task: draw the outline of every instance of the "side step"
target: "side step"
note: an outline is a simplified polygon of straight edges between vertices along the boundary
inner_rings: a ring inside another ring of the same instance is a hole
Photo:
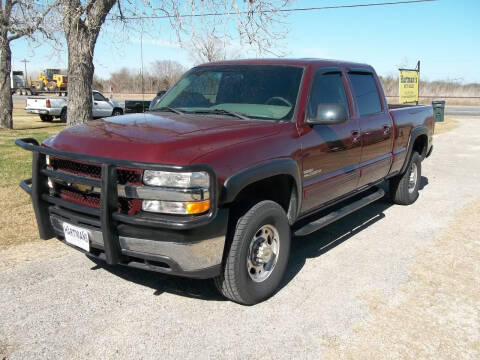
[[[304,236],[312,233],[352,213],[357,210],[370,204],[375,201],[380,199],[385,196],[385,191],[382,189],[378,189],[377,191],[362,198],[339,209],[334,211],[310,223],[295,231],[294,236]]]

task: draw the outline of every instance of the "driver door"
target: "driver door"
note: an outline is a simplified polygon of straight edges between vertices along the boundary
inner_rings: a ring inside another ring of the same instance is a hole
[[[113,107],[111,104],[101,93],[97,92],[93,92],[93,102],[92,113],[93,117],[103,117],[110,116],[112,115]]]

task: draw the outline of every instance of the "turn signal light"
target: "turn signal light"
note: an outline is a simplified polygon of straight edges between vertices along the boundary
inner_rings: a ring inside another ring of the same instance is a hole
[[[194,202],[190,202],[186,203],[186,212],[189,214],[199,214],[205,212],[210,209],[210,200],[204,200],[206,201]]]

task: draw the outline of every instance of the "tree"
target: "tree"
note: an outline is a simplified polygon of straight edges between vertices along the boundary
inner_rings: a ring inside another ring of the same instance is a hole
[[[106,17],[116,2],[116,0],[91,0],[82,3],[80,0],[61,0],[62,24],[67,44],[68,54],[68,94],[67,117],[69,125],[86,122],[92,118],[92,88],[94,69],[93,60],[95,45],[103,23]]]
[[[13,106],[11,90],[11,51],[10,42],[26,37],[31,40],[35,40],[34,36],[39,33],[51,40],[55,29],[50,22],[45,20],[52,10],[58,6],[58,1],[50,3],[48,1],[24,0],[0,0],[0,126],[3,128],[13,128],[13,121],[12,114]]]
[[[187,2],[172,0],[160,0],[153,2],[146,0],[137,1],[127,0],[60,0],[62,9],[62,24],[67,42],[69,87],[68,94],[68,125],[83,123],[91,119],[92,113],[91,91],[94,71],[93,58],[96,41],[109,12],[114,8],[116,12],[109,17],[109,21],[123,24],[128,31],[141,31],[143,36],[144,29],[149,29],[158,36],[158,31],[154,25],[164,19],[168,20],[170,28],[175,32],[179,41],[195,41],[196,30],[214,27],[221,29],[222,37],[229,40],[237,40],[241,43],[256,47],[259,52],[269,52],[286,31],[284,26],[281,31],[275,31],[276,26],[286,14],[278,11],[288,4],[290,0],[191,0]]]
[[[151,65],[151,76],[159,82],[157,90],[167,90],[176,83],[176,82],[182,75],[185,71],[185,68],[179,63],[175,61],[169,60],[155,60]]]

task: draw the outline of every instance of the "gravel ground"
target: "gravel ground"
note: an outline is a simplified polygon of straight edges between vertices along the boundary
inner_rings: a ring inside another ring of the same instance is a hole
[[[479,278],[478,230],[480,165],[480,122],[474,118],[457,118],[460,125],[451,132],[436,136],[434,154],[423,163],[422,189],[419,200],[410,207],[394,206],[380,201],[308,237],[295,239],[287,277],[283,288],[270,300],[252,307],[241,306],[224,300],[217,295],[210,282],[181,279],[120,267],[109,267],[93,262],[80,253],[65,247],[56,257],[50,259],[44,255],[5,264],[0,274],[0,359],[107,358],[282,358],[457,358],[472,359],[480,357]],[[2,250],[3,257],[19,248]],[[54,241],[29,245],[41,247]],[[47,245],[56,251],[59,247]]]

